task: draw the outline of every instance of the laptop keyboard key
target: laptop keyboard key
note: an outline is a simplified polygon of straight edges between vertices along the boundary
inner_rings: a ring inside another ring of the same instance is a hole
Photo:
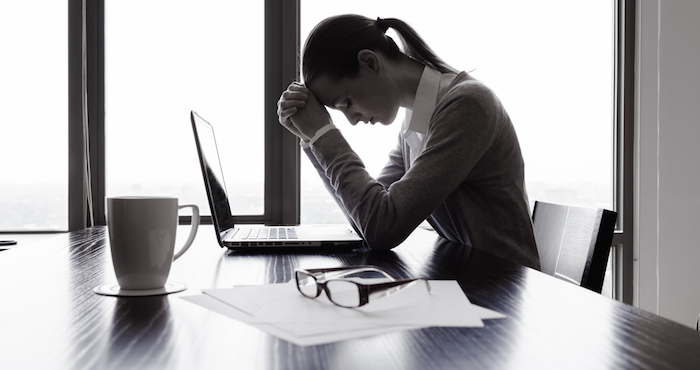
[[[268,228],[246,228],[240,229],[240,234],[241,239],[249,240],[280,239],[298,239],[298,236],[296,230],[292,228],[277,227],[272,227]]]
[[[241,236],[242,239],[247,239],[251,231],[251,229],[243,229]]]
[[[257,239],[260,229],[252,229],[252,230],[248,238],[249,239]]]

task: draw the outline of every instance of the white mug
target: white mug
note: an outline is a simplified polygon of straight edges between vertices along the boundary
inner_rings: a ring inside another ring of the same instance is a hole
[[[194,240],[200,222],[198,206],[194,205],[178,205],[178,199],[170,197],[153,197],[129,196],[107,198],[107,220],[113,264],[118,283],[121,289],[130,290],[142,290],[163,288],[167,280],[172,262],[184,254]],[[174,252],[179,208],[192,207],[192,227],[186,243],[176,255]]]

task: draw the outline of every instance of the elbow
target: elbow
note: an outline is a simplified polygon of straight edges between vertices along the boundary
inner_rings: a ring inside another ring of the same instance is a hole
[[[415,227],[411,227],[411,222],[404,217],[401,217],[401,212],[397,211],[396,206],[387,200],[387,194],[384,194],[384,198],[380,199],[372,199],[370,203],[371,207],[364,217],[360,217],[361,213],[353,212],[357,217],[353,217],[356,221],[355,223],[361,231],[367,245],[370,249],[378,251],[393,249],[402,243],[408,237]]]
[[[381,235],[365,235],[365,240],[367,244],[372,250],[379,251],[383,251],[392,249],[399,245],[404,241],[407,236],[399,237],[401,236],[391,235],[387,233],[381,233]]]
[[[393,245],[385,243],[372,241],[367,241],[367,243],[371,250],[376,251],[387,251],[392,249],[398,245]]]

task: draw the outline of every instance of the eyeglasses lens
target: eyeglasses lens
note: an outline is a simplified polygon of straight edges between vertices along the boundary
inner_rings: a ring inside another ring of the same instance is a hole
[[[317,297],[318,291],[317,282],[316,284],[316,279],[309,275],[305,273],[297,271],[296,275],[298,288],[301,293],[307,297],[313,298]]]
[[[330,298],[335,304],[346,307],[358,307],[360,304],[360,294],[358,286],[352,282],[340,280],[331,280],[326,283],[326,287],[330,293]]]

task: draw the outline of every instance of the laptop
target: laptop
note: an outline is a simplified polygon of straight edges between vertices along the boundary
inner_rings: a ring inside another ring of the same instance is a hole
[[[191,115],[191,122],[208,199],[217,238],[221,246],[231,249],[271,248],[322,248],[345,249],[358,248],[362,246],[363,239],[350,226],[324,225],[280,226],[265,226],[243,225],[237,228],[234,224],[214,132],[213,126],[192,110]]]

